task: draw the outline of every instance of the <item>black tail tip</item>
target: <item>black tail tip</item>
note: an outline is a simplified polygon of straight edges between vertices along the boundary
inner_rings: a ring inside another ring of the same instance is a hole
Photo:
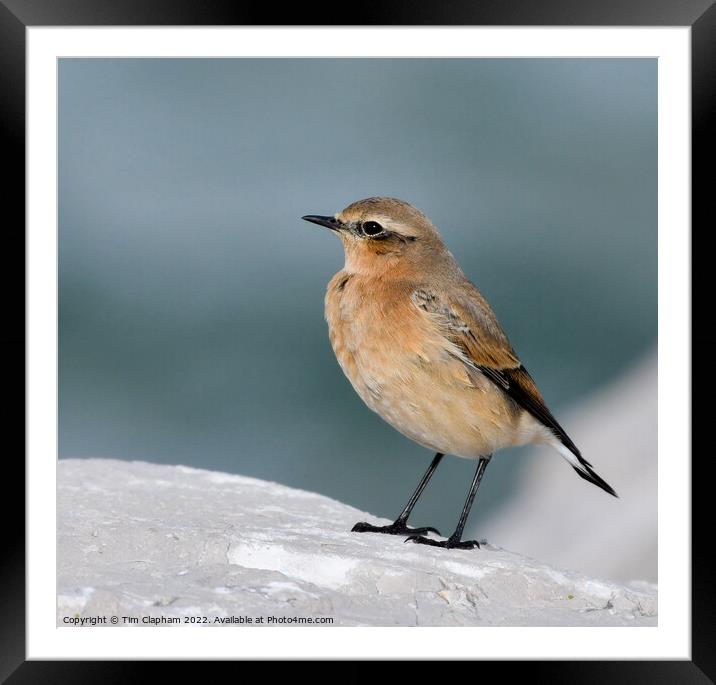
[[[619,496],[614,489],[586,464],[585,467],[585,471],[576,467],[573,467],[576,473],[582,478],[595,485],[614,497],[619,499]]]

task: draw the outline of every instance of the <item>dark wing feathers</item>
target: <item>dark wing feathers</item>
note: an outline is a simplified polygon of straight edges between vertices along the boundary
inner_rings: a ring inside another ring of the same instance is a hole
[[[579,450],[547,407],[529,372],[522,365],[517,369],[504,371],[507,381],[506,392],[511,398],[551,430],[568,449],[585,465],[590,466],[583,458]]]
[[[595,472],[589,462],[583,458],[579,450],[546,406],[532,378],[524,367],[520,366],[518,370],[508,372],[510,387],[505,390],[514,400],[550,429],[570,452],[575,455],[582,468],[573,465],[574,470],[580,477],[597,486],[614,496],[618,496],[614,489]],[[539,397],[539,401],[534,400]]]
[[[446,337],[459,348],[467,364],[478,370],[507,393],[514,401],[552,431],[560,441],[577,459],[581,468],[574,466],[575,471],[583,478],[616,496],[614,490],[594,472],[590,465],[581,455],[579,450],[549,410],[533,379],[521,363],[488,303],[471,283],[466,281],[450,293],[458,292],[449,301],[431,289],[423,288],[415,290],[412,297],[414,304],[433,316],[444,331]]]
[[[494,313],[476,288],[467,284],[457,290],[458,296],[447,301],[431,290],[417,289],[413,295],[414,303],[433,316],[447,338],[459,348],[465,362],[482,373],[502,389],[516,402],[552,430],[569,449],[579,452],[550,412],[534,382],[522,365],[517,355],[512,348]]]

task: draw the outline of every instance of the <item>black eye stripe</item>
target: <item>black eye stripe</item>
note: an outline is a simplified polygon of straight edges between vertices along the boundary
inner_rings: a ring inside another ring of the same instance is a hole
[[[383,240],[391,238],[404,243],[410,242],[414,242],[417,238],[413,236],[408,236],[385,229],[382,225],[374,221],[368,221],[360,223],[353,224],[353,230],[358,232],[364,236],[376,240]]]

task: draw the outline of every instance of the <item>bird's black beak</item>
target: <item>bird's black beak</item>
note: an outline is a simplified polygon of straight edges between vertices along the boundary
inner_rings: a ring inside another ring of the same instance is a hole
[[[334,217],[330,216],[310,215],[304,215],[302,219],[328,228],[334,231],[338,231],[343,228],[343,224]]]

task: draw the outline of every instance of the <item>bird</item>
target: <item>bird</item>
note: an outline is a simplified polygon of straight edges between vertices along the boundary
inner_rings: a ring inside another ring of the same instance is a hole
[[[597,474],[548,408],[539,389],[518,356],[488,302],[467,277],[446,246],[437,228],[423,212],[405,201],[390,197],[372,197],[354,202],[333,215],[304,215],[301,219],[329,229],[342,241],[346,262],[327,284],[324,304],[330,342],[339,365],[362,401],[396,430],[436,454],[407,503],[393,523],[384,527],[358,521],[351,532],[403,535],[410,542],[449,549],[473,549],[481,546],[477,540],[462,540],[468,516],[492,453],[504,448],[534,443],[549,445],[557,451],[582,478],[617,498],[615,490]],[[445,454],[478,462],[455,530],[447,539],[439,540],[428,535],[440,532],[432,526],[409,528],[407,521],[414,507]]]

